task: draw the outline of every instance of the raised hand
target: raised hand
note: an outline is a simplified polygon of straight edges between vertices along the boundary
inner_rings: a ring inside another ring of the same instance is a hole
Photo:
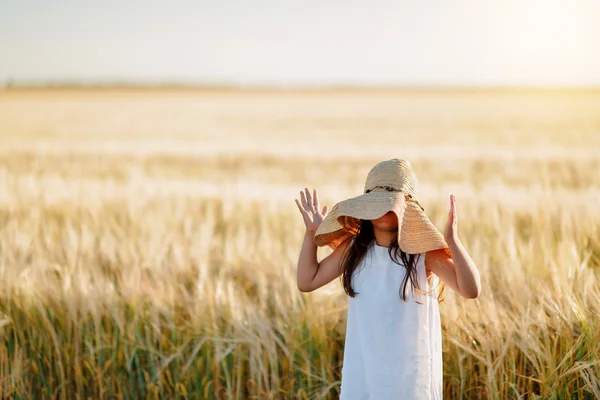
[[[455,195],[451,193],[450,198],[450,209],[448,215],[448,220],[445,227],[444,234],[445,241],[449,244],[452,242],[458,241],[457,217],[456,206],[456,202]]]
[[[301,203],[296,199],[294,199],[303,217],[307,231],[308,231],[314,234],[318,227],[325,217],[328,207],[324,206],[320,212],[319,207],[319,203],[316,189],[313,189],[314,196],[312,196],[306,187],[304,191],[300,191]]]

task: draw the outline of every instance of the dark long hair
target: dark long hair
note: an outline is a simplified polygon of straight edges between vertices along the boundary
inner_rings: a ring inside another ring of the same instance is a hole
[[[366,254],[369,246],[375,239],[373,226],[370,220],[360,220],[359,226],[351,244],[347,248],[341,262],[343,269],[342,279],[344,289],[347,295],[354,298],[357,293],[352,286],[352,275]],[[427,293],[419,287],[417,265],[420,255],[406,253],[398,247],[397,236],[389,246],[388,253],[393,262],[406,268],[406,273],[399,289],[399,293],[403,300],[406,301],[406,288],[410,280],[412,289],[420,293]],[[441,289],[438,296],[438,301],[443,301],[444,286],[440,280]],[[398,259],[399,256],[402,264]]]

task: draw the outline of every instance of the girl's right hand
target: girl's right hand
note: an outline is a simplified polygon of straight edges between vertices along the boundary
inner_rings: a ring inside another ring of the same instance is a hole
[[[305,188],[305,192],[300,191],[301,199],[302,203],[295,199],[297,205],[303,217],[306,228],[308,232],[315,233],[320,224],[324,219],[327,212],[327,206],[323,207],[322,211],[319,211],[319,204],[316,189],[313,189],[314,193],[313,198],[307,188]]]

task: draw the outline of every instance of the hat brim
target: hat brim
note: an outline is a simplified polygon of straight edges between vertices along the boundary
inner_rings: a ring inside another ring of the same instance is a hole
[[[418,254],[433,250],[448,248],[443,236],[431,222],[418,203],[399,191],[373,191],[340,202],[335,205],[321,223],[315,233],[313,241],[318,246],[329,246],[333,250],[350,237],[356,235],[360,226],[360,220],[371,220],[376,219],[392,211],[398,216],[398,244],[401,250],[409,254]]]

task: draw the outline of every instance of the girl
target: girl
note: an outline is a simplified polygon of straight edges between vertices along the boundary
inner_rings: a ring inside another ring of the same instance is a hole
[[[442,399],[442,362],[441,329],[438,301],[442,299],[445,284],[467,299],[477,298],[480,292],[480,279],[478,269],[458,238],[455,196],[451,195],[448,219],[443,236],[429,220],[417,199],[417,180],[408,160],[392,159],[375,164],[367,176],[364,194],[337,203],[326,217],[327,205],[320,209],[316,190],[300,192],[301,202],[295,200],[305,222],[306,230],[298,262],[297,284],[300,291],[310,292],[341,276],[344,289],[348,296],[347,321],[340,393],[340,400]],[[316,258],[317,247],[325,245],[333,249],[332,253],[319,262]]]

